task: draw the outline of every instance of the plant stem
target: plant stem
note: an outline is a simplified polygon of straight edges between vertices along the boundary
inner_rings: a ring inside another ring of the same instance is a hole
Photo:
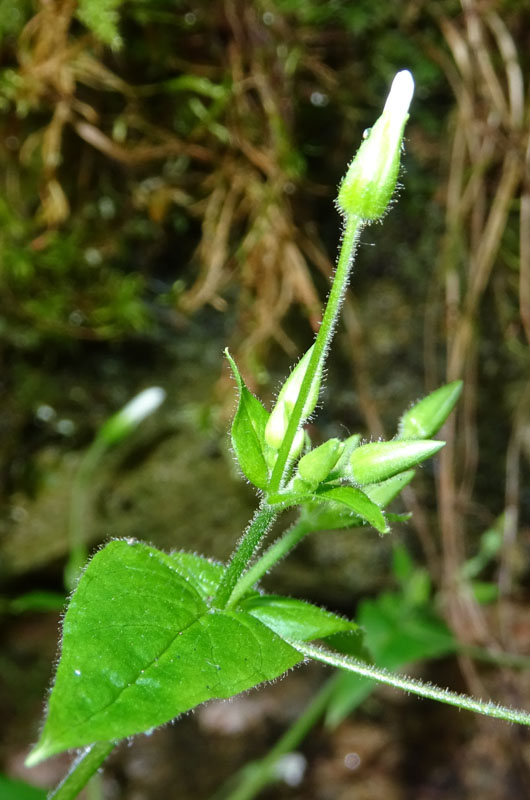
[[[94,744],[87,748],[73,764],[69,772],[62,782],[48,796],[48,800],[73,800],[78,795],[114,748],[115,742],[100,742]]]
[[[393,673],[350,657],[328,651],[313,644],[289,641],[292,646],[304,655],[326,664],[373,679],[377,681],[423,697],[431,699],[487,716],[525,725],[530,725],[530,712],[523,711],[497,705],[490,701],[486,702],[434,686],[423,683],[415,679]]]
[[[263,502],[258,509],[254,517],[239,543],[223,576],[212,601],[212,607],[224,610],[230,599],[234,588],[252,557],[259,542],[269,529],[278,514],[278,510]]]
[[[350,215],[345,218],[342,244],[331,289],[309,364],[282,443],[273,470],[269,486],[269,494],[275,494],[283,484],[287,475],[289,455],[295,435],[299,427],[304,407],[315,375],[321,372],[337,320],[348,281],[356,246],[363,221],[354,215]],[[263,502],[237,548],[223,577],[212,602],[213,607],[223,609],[229,602],[233,605],[232,593],[242,574],[250,561],[259,542],[274,520],[278,512]],[[242,596],[238,590],[236,599]]]
[[[285,532],[278,540],[273,543],[255,564],[242,574],[235,586],[226,605],[226,608],[235,606],[241,597],[265,575],[276,563],[284,558],[298,543],[305,535],[314,529],[307,522],[300,520]]]
[[[230,784],[236,784],[236,788],[231,791],[222,791],[214,797],[219,798],[223,797],[227,800],[251,800],[265,787],[281,779],[278,763],[282,757],[296,750],[323,714],[333,691],[339,675],[335,675],[327,681],[303,712],[276,743],[263,759],[246,765]]]
[[[69,524],[69,557],[64,572],[64,580],[66,588],[70,590],[74,588],[81,569],[88,557],[86,522],[90,519],[90,509],[92,481],[97,467],[107,448],[107,443],[100,438],[96,437],[83,456],[73,481],[70,503]]]
[[[348,281],[360,232],[364,221],[355,215],[347,215],[345,219],[342,242],[336,270],[320,328],[316,338],[314,347],[286,433],[278,454],[272,473],[268,489],[269,493],[275,493],[283,486],[287,475],[289,456],[294,439],[301,422],[302,414],[315,375],[321,373],[340,311]]]

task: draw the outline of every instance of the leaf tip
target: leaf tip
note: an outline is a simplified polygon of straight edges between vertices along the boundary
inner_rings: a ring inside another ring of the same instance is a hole
[[[45,740],[41,740],[35,745],[26,758],[24,762],[26,767],[31,768],[42,762],[51,755],[49,744]]]

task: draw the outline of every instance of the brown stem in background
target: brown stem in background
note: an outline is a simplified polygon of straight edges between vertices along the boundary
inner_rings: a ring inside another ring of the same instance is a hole
[[[452,626],[463,642],[479,642],[495,648],[495,638],[481,609],[459,575],[466,556],[466,514],[470,507],[479,446],[476,416],[478,353],[476,332],[484,300],[489,288],[508,220],[521,180],[523,159],[520,144],[520,130],[523,118],[524,97],[522,76],[514,43],[505,25],[495,13],[482,10],[473,0],[463,0],[464,28],[437,13],[438,20],[457,68],[448,68],[447,73],[457,100],[457,106],[446,201],[446,233],[441,262],[446,288],[447,380],[464,377],[465,387],[458,420],[452,418],[448,424],[450,434],[448,445],[441,454],[438,486],[447,609]],[[514,421],[507,458],[506,527],[506,552],[517,533],[519,443],[518,424]],[[530,209],[523,201],[521,205],[521,316],[525,330],[529,304],[527,284],[523,286],[528,267],[523,255],[530,246],[528,233]],[[460,663],[474,691],[479,688],[480,679],[470,660],[466,659]],[[506,590],[510,582],[506,554],[501,569],[502,584]],[[496,45],[501,58],[499,69],[492,44]]]

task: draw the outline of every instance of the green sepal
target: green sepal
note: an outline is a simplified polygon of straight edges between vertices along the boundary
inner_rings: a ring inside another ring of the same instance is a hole
[[[318,484],[326,479],[336,464],[343,450],[344,446],[338,439],[332,438],[303,456],[298,463],[297,473],[302,479],[306,483],[312,488],[316,488]]]
[[[275,405],[271,412],[265,431],[265,442],[274,450],[279,450],[281,446],[289,425],[290,420],[306,374],[314,347],[314,344],[303,356],[294,368],[284,383],[280,391]],[[321,379],[321,369],[312,378],[311,387],[302,412],[300,425],[311,415],[315,408],[319,398]],[[294,442],[289,458],[295,458],[301,451],[303,444],[303,437],[299,436]]]
[[[241,602],[239,606],[283,638],[300,641],[309,641],[319,638],[324,638],[340,633],[356,631],[358,628],[357,624],[351,621],[304,601],[287,597],[272,595],[257,595]]]
[[[462,392],[463,381],[457,380],[443,386],[434,391],[421,400],[404,413],[400,420],[398,428],[398,438],[402,440],[429,439],[439,431],[455,406]]]
[[[268,487],[269,473],[266,457],[265,430],[269,418],[269,414],[258,399],[252,395],[245,385],[235,362],[226,349],[225,353],[237,383],[239,391],[239,398],[237,410],[232,424],[231,433],[232,445],[242,472],[255,487],[264,490]]]
[[[405,486],[408,485],[414,476],[415,471],[411,469],[400,473],[382,482],[364,486],[363,490],[367,496],[381,508],[385,508],[391,501],[397,497]]]
[[[405,523],[409,521],[412,517],[412,512],[398,513],[389,512],[385,512],[385,517],[388,522],[393,523]]]
[[[342,453],[327,478],[328,482],[336,481],[340,482],[350,477],[351,471],[349,463],[351,454],[359,446],[361,439],[361,434],[354,434],[349,437],[342,443],[343,445]]]
[[[350,459],[350,466],[353,478],[356,483],[362,486],[386,480],[403,471],[407,470],[423,461],[436,453],[444,446],[444,442],[429,440],[416,440],[410,441],[395,440],[387,442],[376,442],[367,444],[357,448],[353,452]]]

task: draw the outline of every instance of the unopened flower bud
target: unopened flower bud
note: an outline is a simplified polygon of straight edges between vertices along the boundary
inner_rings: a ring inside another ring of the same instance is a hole
[[[166,393],[162,388],[153,386],[142,391],[132,399],[119,411],[108,419],[99,431],[98,436],[107,446],[114,445],[126,437],[147,417],[157,410],[165,398]]]
[[[342,453],[344,446],[338,439],[332,438],[302,457],[298,465],[298,474],[305,482],[311,486],[316,486],[327,478]]]
[[[402,441],[393,440],[393,441],[370,443],[359,447],[353,451],[350,460],[353,478],[358,485],[363,485],[382,482],[415,466],[436,453],[444,446],[445,442],[434,440],[424,440]]]
[[[367,221],[376,220],[383,215],[389,204],[396,187],[400,163],[404,127],[408,119],[408,112],[414,89],[414,82],[410,72],[405,70],[398,73],[395,77],[382,114],[373,127],[359,149],[346,174],[340,187],[337,202],[339,209],[346,214],[350,214]]]

